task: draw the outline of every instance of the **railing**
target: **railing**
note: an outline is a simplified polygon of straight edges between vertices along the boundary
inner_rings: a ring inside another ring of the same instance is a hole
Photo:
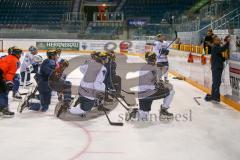
[[[223,16],[217,20],[216,20],[209,24],[197,31],[199,32],[203,31],[209,28],[215,29],[219,29],[218,25],[219,26],[223,24],[227,24],[225,23],[227,22],[234,17],[240,14],[240,8],[237,8],[227,14]]]
[[[121,1],[118,6],[116,10],[116,12],[120,12],[122,8],[126,2],[128,0],[121,0]]]
[[[70,12],[63,15],[63,20],[66,22],[71,22],[82,21],[86,19],[85,14],[84,14],[77,12]]]
[[[179,34],[178,34],[180,38],[182,43],[193,44],[199,44],[201,43],[201,39],[206,35],[208,29],[211,28],[214,30],[228,30],[230,31],[232,29],[240,28],[240,8],[237,8],[224,15],[220,18],[216,20],[211,22],[210,24],[206,25],[202,28],[201,29],[189,30],[186,32],[179,32]],[[189,24],[185,24],[185,25],[187,28]],[[182,31],[180,30],[176,29],[179,31]]]
[[[93,15],[93,21],[124,21],[124,16],[123,12],[104,12],[106,13],[95,12]]]

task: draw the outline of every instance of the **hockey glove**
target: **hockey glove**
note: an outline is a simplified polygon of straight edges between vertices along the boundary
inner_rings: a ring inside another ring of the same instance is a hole
[[[161,50],[161,54],[166,55],[170,54],[169,53],[169,50],[168,50],[164,48]]]

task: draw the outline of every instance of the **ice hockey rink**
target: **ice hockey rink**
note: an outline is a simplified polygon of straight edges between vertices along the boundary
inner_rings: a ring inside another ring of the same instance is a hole
[[[172,83],[176,93],[170,111],[175,114],[173,121],[168,122],[156,120],[148,122],[128,122],[124,121],[124,126],[110,126],[107,120],[104,116],[91,120],[82,122],[76,121],[64,121],[55,117],[53,112],[58,99],[53,94],[52,104],[48,112],[44,113],[25,111],[21,114],[17,113],[15,117],[10,119],[0,119],[0,133],[1,137],[0,144],[0,155],[2,160],[14,160],[18,159],[29,160],[126,160],[179,160],[202,160],[206,159],[213,160],[239,160],[240,156],[240,113],[223,103],[219,104],[209,103],[203,100],[205,93],[196,88],[184,81],[173,79],[173,75],[170,75],[170,83]],[[140,57],[132,56],[127,56],[127,62],[119,72],[128,72],[130,64],[144,62]],[[121,121],[120,115],[124,115],[126,111],[119,105],[109,115],[112,121]],[[75,84],[79,83],[81,79],[80,70],[77,68],[68,76],[68,80]],[[161,101],[154,101],[151,113],[158,115],[160,107]],[[18,102],[10,99],[10,109],[17,112]],[[63,54],[63,58],[69,59],[80,55],[69,54]],[[131,72],[126,75],[129,79],[136,76],[136,72]],[[200,106],[195,102],[194,97],[201,97],[199,100]],[[21,93],[27,91],[26,89],[20,89]],[[128,84],[121,85],[125,88]]]

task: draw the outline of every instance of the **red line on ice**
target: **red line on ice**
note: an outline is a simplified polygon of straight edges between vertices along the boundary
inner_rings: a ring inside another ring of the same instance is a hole
[[[90,146],[90,145],[92,142],[92,138],[90,133],[87,129],[76,123],[73,122],[71,123],[78,127],[82,129],[87,136],[87,142],[85,147],[77,154],[71,158],[69,159],[72,160],[76,160],[80,158],[85,152],[86,154],[86,152]]]

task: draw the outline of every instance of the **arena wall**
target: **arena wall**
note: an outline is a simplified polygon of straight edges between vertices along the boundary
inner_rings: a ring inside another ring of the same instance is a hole
[[[106,46],[110,49],[115,48],[115,51],[132,55],[143,56],[146,50],[151,52],[151,47],[147,46],[145,41],[116,41],[108,40],[110,41],[102,40],[65,40],[57,39],[59,40],[45,39],[2,39],[3,43],[3,50],[6,51],[9,47],[13,46],[17,46],[25,50],[28,50],[28,47],[32,45],[37,45],[39,49],[44,51],[50,48],[61,48],[66,51],[64,52],[83,53],[90,52],[94,50],[104,50]],[[193,62],[189,63],[189,52],[172,49],[171,50],[169,57],[171,73],[177,76],[183,77],[186,81],[208,93],[210,92],[212,79],[211,75],[210,56],[206,55],[206,64],[202,64],[202,55],[195,53],[191,53],[193,58]],[[240,53],[236,47],[232,47],[232,54],[231,59],[226,63],[224,71],[222,78],[222,82],[221,89],[222,100],[236,109],[240,111],[240,93],[239,89],[240,81]],[[232,43],[236,45],[236,42]]]

